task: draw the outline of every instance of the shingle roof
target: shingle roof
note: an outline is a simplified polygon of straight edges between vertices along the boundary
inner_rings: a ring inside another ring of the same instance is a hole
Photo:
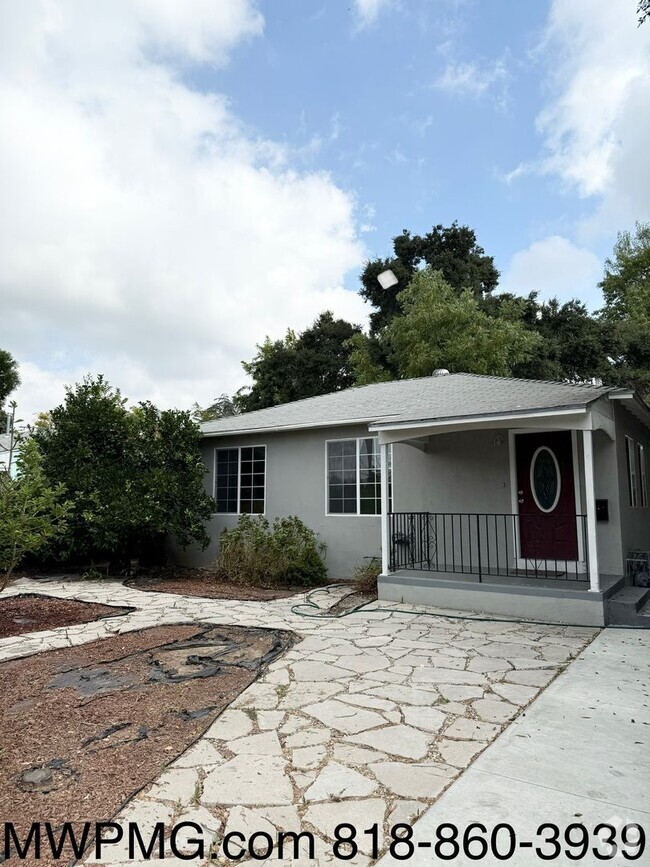
[[[388,382],[352,388],[326,395],[306,399],[205,423],[201,429],[207,437],[247,431],[277,430],[354,423],[379,423],[462,419],[477,416],[526,413],[538,410],[583,407],[613,390],[609,387],[507,378],[458,373],[454,374]]]

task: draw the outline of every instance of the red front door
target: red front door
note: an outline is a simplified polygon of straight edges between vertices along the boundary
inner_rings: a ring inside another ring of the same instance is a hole
[[[520,542],[520,556],[525,559],[544,560],[578,560],[578,552],[572,440],[570,431],[523,434],[516,434],[516,455]]]

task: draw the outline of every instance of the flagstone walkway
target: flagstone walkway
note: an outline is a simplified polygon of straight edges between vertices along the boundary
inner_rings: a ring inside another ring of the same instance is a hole
[[[205,734],[126,807],[121,818],[139,822],[143,834],[157,822],[194,821],[203,828],[207,840],[238,830],[247,837],[256,832],[311,831],[317,839],[316,862],[303,859],[292,864],[370,864],[370,836],[359,834],[360,853],[344,863],[332,855],[333,828],[341,822],[352,823],[360,832],[377,822],[386,841],[392,824],[415,821],[599,631],[589,628],[489,622],[424,614],[422,609],[400,604],[400,612],[383,611],[381,602],[344,618],[307,618],[291,611],[301,597],[264,602],[217,600],[138,591],[115,581],[22,580],[1,595],[29,592],[132,607],[136,610],[124,616],[0,641],[0,661],[152,626],[193,621],[294,630],[302,639],[237,698]],[[128,864],[125,851],[116,845],[105,863]],[[283,864],[274,856],[267,861],[241,859],[240,864]],[[147,864],[198,863],[169,858]]]

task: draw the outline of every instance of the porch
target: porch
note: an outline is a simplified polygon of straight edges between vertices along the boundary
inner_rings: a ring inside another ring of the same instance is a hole
[[[567,413],[552,411],[527,417],[480,419],[376,425],[384,466],[391,465],[391,478],[382,473],[389,510],[382,514],[382,574],[379,580],[379,599],[563,623],[603,625],[607,617],[607,599],[624,585],[618,511],[618,489],[614,433],[609,419],[593,409]],[[596,498],[604,502],[597,514]]]

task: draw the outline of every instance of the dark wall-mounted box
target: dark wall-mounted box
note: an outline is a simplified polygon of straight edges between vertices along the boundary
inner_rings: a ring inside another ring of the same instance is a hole
[[[597,521],[602,521],[604,522],[609,521],[609,501],[606,499],[596,499],[596,517]]]

